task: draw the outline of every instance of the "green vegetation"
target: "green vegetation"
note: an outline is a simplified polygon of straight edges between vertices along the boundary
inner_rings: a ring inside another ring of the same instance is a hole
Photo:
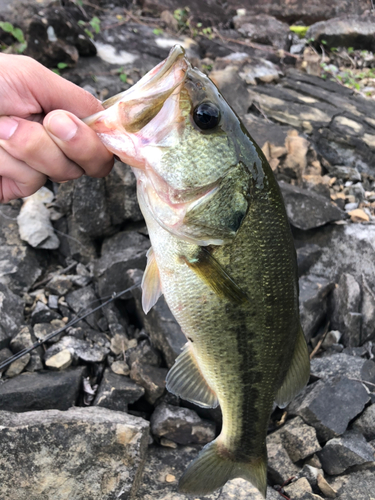
[[[4,32],[8,33],[13,36],[13,38],[19,43],[16,43],[13,45],[15,49],[18,53],[22,53],[26,48],[27,44],[24,37],[23,31],[19,28],[14,27],[11,23],[7,22],[0,22],[0,27]],[[1,50],[3,50],[8,47],[4,46],[1,46]]]
[[[159,28],[155,28],[154,30],[153,28],[153,33],[158,36],[159,35],[163,34],[163,29]]]
[[[87,35],[92,39],[94,38],[94,33],[99,34],[101,30],[100,25],[101,21],[98,17],[94,16],[90,21],[86,22],[82,20],[78,20],[78,25],[82,27]]]
[[[294,26],[290,26],[290,30],[299,36],[299,38],[304,38],[306,35],[308,28],[309,27],[303,26],[298,26],[292,25]]]

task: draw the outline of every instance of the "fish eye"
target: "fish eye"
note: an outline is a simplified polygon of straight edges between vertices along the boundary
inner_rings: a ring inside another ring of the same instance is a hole
[[[194,123],[202,130],[207,130],[215,128],[219,124],[221,116],[220,111],[218,107],[212,103],[208,102],[200,103],[194,110],[193,115]]]

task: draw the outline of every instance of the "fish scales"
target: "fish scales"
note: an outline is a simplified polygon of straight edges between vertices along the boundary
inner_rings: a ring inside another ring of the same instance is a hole
[[[152,246],[143,283],[143,303],[146,313],[162,292],[188,340],[188,344],[167,376],[167,388],[181,397],[205,407],[220,405],[223,418],[221,434],[205,447],[180,480],[180,491],[198,494],[209,493],[234,477],[243,477],[252,482],[265,496],[266,486],[266,438],[268,423],[274,401],[283,407],[304,387],[309,375],[308,353],[300,324],[298,305],[298,282],[296,257],[291,233],[280,191],[271,169],[263,154],[209,79],[190,66],[181,48],[175,47],[166,61],[153,70],[130,90],[111,99],[109,108],[87,120],[107,147],[131,165],[136,176],[139,203],[147,224]]]

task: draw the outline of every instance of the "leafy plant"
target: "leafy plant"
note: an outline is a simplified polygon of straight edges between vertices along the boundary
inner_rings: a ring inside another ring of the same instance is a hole
[[[99,34],[100,32],[100,24],[101,22],[99,18],[95,16],[89,21],[89,23],[93,29],[96,34]]]
[[[290,26],[290,30],[296,34],[297,34],[299,38],[304,38],[306,35],[308,28],[309,27],[304,26],[300,26],[292,25],[294,26]]]
[[[52,71],[57,74],[60,75],[60,70],[62,70],[68,67],[68,64],[64,62],[60,62],[57,64],[57,68],[53,68]]]
[[[155,28],[154,30],[153,28],[153,34],[158,35],[156,36],[163,34],[163,29],[159,28]]]
[[[189,27],[188,19],[189,13],[189,9],[190,8],[187,7],[183,8],[179,8],[174,11],[174,18],[177,20],[179,29],[185,29]]]
[[[128,83],[128,76],[125,72],[124,68],[122,67],[114,71],[115,75],[117,73],[119,76],[120,80],[124,83]]]
[[[89,22],[84,22],[86,21],[80,20],[78,21],[78,25],[82,27],[86,34],[92,39],[94,38],[94,33],[99,34],[101,29],[100,26],[101,21],[98,17],[94,16]]]
[[[18,43],[16,47],[17,52],[21,53],[26,49],[27,45],[27,44],[24,37],[23,31],[19,28],[14,27],[11,23],[7,22],[0,22],[0,27],[3,31],[12,35]]]

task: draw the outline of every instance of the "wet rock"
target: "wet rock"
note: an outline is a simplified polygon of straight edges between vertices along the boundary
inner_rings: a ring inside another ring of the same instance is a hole
[[[5,498],[20,498],[20,493],[26,498],[54,498],[58,500],[66,500],[74,498],[81,500],[89,498],[93,500],[115,498],[124,499],[130,497],[130,491],[136,492],[141,476],[141,465],[146,455],[149,433],[149,424],[145,420],[120,412],[111,411],[104,408],[93,407],[89,408],[72,408],[65,412],[54,410],[17,414],[5,412],[0,413],[0,427],[2,450],[0,461],[2,492]],[[16,478],[24,474],[24,479],[21,484]],[[13,454],[16,446],[17,455]]]
[[[144,220],[138,204],[136,193],[136,179],[129,166],[119,161],[115,161],[114,167],[110,173],[105,179],[106,193],[108,210],[110,215],[112,225],[118,225],[130,220],[134,222]]]
[[[374,449],[365,439],[362,435],[356,433],[348,430],[343,436],[329,440],[319,454],[319,455],[323,468],[328,474],[333,475],[341,474],[354,465],[361,465],[367,462],[374,462]]]
[[[360,320],[358,326],[353,320],[354,317],[352,313],[359,313],[361,298],[361,291],[359,285],[353,276],[345,272],[340,278],[340,279],[332,294],[333,309],[331,317],[331,327],[338,330],[342,333],[342,343],[346,346],[359,346],[361,342],[361,325]],[[353,325],[358,327],[353,330]]]
[[[294,226],[300,229],[306,230],[318,227],[333,221],[343,220],[345,217],[345,213],[325,197],[297,186],[293,186],[284,182],[280,182],[280,185],[290,223]]]
[[[290,414],[302,417],[305,422],[315,428],[319,440],[327,440],[342,435],[347,428],[350,421],[363,411],[363,409],[370,399],[369,395],[361,382],[350,380],[344,376],[337,379],[321,380],[309,386],[290,404],[289,409]]]
[[[301,418],[297,417],[289,421],[277,432],[281,435],[282,442],[289,456],[294,463],[309,456],[321,450],[319,443],[316,436],[316,432],[314,428],[305,424]]]
[[[355,420],[352,426],[354,430],[364,435],[364,436],[368,441],[375,439],[375,405],[373,404],[366,408],[360,417]]]
[[[302,276],[308,273],[313,264],[317,261],[321,254],[322,250],[320,246],[315,244],[309,244],[297,249],[297,262],[298,266],[299,276]]]
[[[256,43],[274,46],[281,49],[288,50],[290,45],[291,37],[289,27],[286,23],[279,21],[271,16],[262,14],[254,16],[235,16],[233,19],[234,26],[243,36],[251,41]]]
[[[98,306],[99,302],[98,298],[92,286],[88,285],[86,287],[70,292],[66,295],[65,299],[69,306],[77,315],[81,315]],[[94,313],[88,315],[85,320],[93,329],[98,329],[97,323],[102,315],[101,311],[99,310]]]
[[[6,286],[0,283],[0,349],[8,346],[12,337],[16,335],[24,322],[23,311],[23,301]]]
[[[291,477],[297,474],[299,469],[293,463],[282,443],[280,435],[276,434],[267,435],[267,452],[268,456],[267,473],[271,484],[281,485]]]
[[[94,402],[94,406],[101,406],[113,410],[127,412],[128,404],[132,404],[143,396],[145,392],[144,388],[138,385],[128,378],[114,373],[110,369],[106,369],[96,395]]]
[[[159,397],[164,393],[165,387],[165,380],[168,370],[164,368],[159,368],[149,365],[136,362],[131,365],[130,377],[139,385],[145,388],[145,398],[150,404],[154,404]]]
[[[47,349],[44,356],[45,362],[67,348],[72,354],[73,358],[81,360],[88,363],[102,363],[106,358],[109,353],[109,348],[84,340],[69,336],[65,336],[64,338]]]
[[[334,283],[322,277],[311,275],[301,277],[299,281],[300,299],[300,309],[301,323],[305,336],[308,341],[313,337],[321,323],[324,319],[327,313],[327,297],[334,287]]]
[[[354,357],[344,353],[339,353],[323,358],[313,358],[311,361],[311,375],[317,378],[325,379],[329,379],[330,377],[345,376],[348,378],[375,383],[375,364],[372,360],[368,360],[357,357]]]
[[[306,34],[306,39],[313,39],[315,43],[322,43],[322,39],[328,47],[352,47],[358,49],[375,51],[375,21],[372,17],[354,16],[342,16],[317,23],[310,26]]]
[[[52,310],[46,305],[43,302],[39,301],[36,304],[36,305],[31,314],[31,322],[32,326],[43,323],[49,323],[53,320],[61,320],[61,316],[56,312]]]
[[[28,243],[33,247],[53,250],[59,247],[60,242],[54,231],[50,218],[50,214],[44,203],[51,203],[54,196],[52,192],[46,188],[42,187],[32,195],[24,199],[23,205],[17,218],[18,225],[21,239]]]
[[[42,270],[36,257],[36,251],[28,246],[0,245],[0,283],[1,283],[7,286],[15,293],[21,293],[27,291],[35,282],[41,274]]]
[[[161,363],[161,358],[158,352],[151,346],[147,340],[142,340],[135,349],[130,352],[128,358],[129,364],[131,367],[133,363],[138,362],[142,364],[146,364],[158,367]]]
[[[182,408],[166,404],[161,404],[155,410],[151,417],[151,430],[154,435],[160,438],[163,437],[176,443],[185,445],[194,443],[205,444],[212,441],[215,437],[215,423],[201,419],[194,411],[186,408]]]
[[[150,245],[149,240],[144,236],[136,232],[121,232],[114,236],[104,241],[102,248],[102,257],[95,262],[94,271],[98,284],[98,290],[101,297],[111,295],[115,292],[120,292],[132,285],[130,284],[126,271],[130,269],[144,269],[146,262],[146,253]]]
[[[76,404],[81,389],[83,375],[87,369],[83,366],[61,372],[46,371],[33,373],[25,373],[13,378],[0,383],[0,410],[16,412],[23,412],[27,411],[53,409],[66,410]]]

